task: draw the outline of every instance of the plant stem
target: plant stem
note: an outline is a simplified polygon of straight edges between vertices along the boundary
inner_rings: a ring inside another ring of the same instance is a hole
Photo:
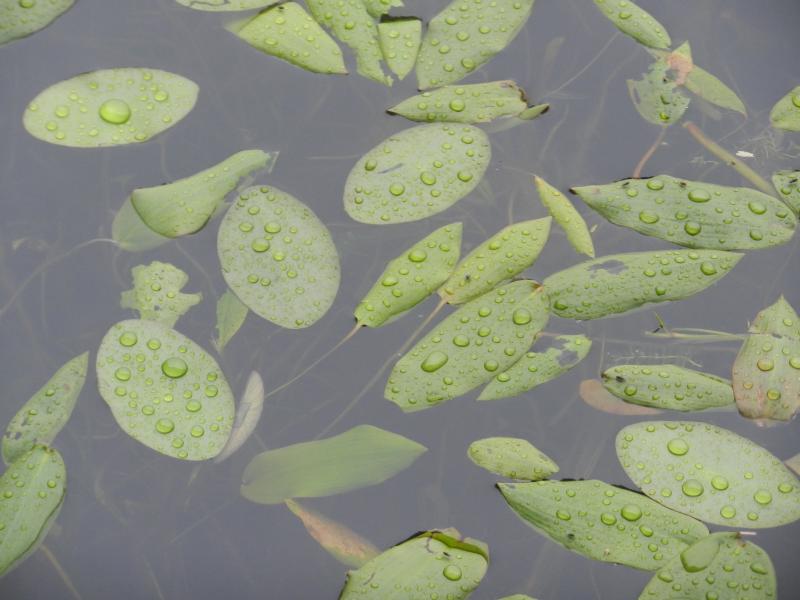
[[[660,131],[656,139],[652,145],[641,158],[635,168],[632,177],[636,179],[640,178],[643,168],[656,151],[659,145],[661,144],[666,133],[666,126],[662,126]]]
[[[39,548],[56,571],[64,584],[72,595],[77,600],[82,600],[82,597],[73,584],[71,579],[53,553],[46,545],[42,544]]]

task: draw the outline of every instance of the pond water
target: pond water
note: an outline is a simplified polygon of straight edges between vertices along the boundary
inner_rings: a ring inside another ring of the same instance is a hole
[[[191,276],[186,290],[202,292],[205,300],[182,319],[179,329],[209,350],[214,333],[214,302],[225,290],[216,255],[216,226],[138,255],[101,241],[76,248],[91,239],[109,237],[112,218],[131,190],[187,176],[247,147],[281,152],[273,171],[256,179],[284,189],[307,203],[329,227],[341,256],[344,278],[334,306],[318,324],[300,331],[283,330],[251,314],[219,361],[236,393],[240,393],[251,369],[262,374],[267,390],[277,387],[340,340],[352,328],[352,310],[390,259],[438,226],[463,220],[465,250],[512,221],[545,216],[530,179],[535,172],[560,189],[627,178],[659,132],[640,118],[627,95],[626,79],[640,77],[652,60],[643,49],[615,29],[588,0],[539,0],[529,23],[510,46],[466,81],[517,80],[532,101],[552,103],[549,113],[529,123],[491,135],[494,157],[482,185],[454,207],[424,221],[383,227],[354,223],[343,210],[341,194],[349,169],[366,150],[410,124],[383,111],[416,92],[413,76],[389,89],[362,78],[313,75],[250,49],[221,26],[228,17],[189,10],[170,0],[82,0],[47,29],[0,49],[0,306],[0,341],[2,345],[0,423],[7,423],[22,404],[63,362],[85,350],[95,351],[108,326],[131,315],[119,306],[119,294],[130,287],[130,268],[156,259],[174,263]],[[652,310],[582,324],[553,318],[547,330],[588,335],[595,343],[589,358],[569,374],[515,399],[476,403],[477,391],[430,410],[405,415],[381,396],[385,375],[342,415],[344,410],[436,305],[431,298],[402,319],[380,329],[362,331],[306,377],[268,400],[257,432],[266,447],[276,448],[369,423],[412,438],[430,450],[410,468],[383,484],[305,503],[386,548],[420,530],[452,526],[489,544],[493,561],[474,598],[482,600],[523,592],[541,599],[636,598],[651,574],[591,561],[555,545],[520,522],[493,487],[497,477],[474,466],[465,455],[469,443],[486,436],[527,438],[559,463],[561,478],[596,478],[631,486],[614,453],[614,435],[637,418],[600,413],[579,400],[578,384],[617,362],[671,361],[728,377],[739,344],[666,343],[644,335],[657,325]],[[242,469],[263,448],[255,437],[227,462],[200,468],[156,453],[123,434],[98,392],[92,371],[72,419],[56,442],[69,468],[69,494],[46,544],[81,598],[336,598],[347,570],[323,551],[285,507],[252,504],[239,495]],[[769,128],[769,109],[800,80],[797,35],[800,7],[796,0],[675,0],[669,3],[642,0],[678,41],[690,39],[695,61],[730,85],[749,107],[748,120],[726,110],[716,116],[694,102],[686,116],[728,149],[753,153],[746,161],[763,175],[800,166],[800,138]],[[28,101],[48,85],[77,73],[114,66],[149,66],[182,74],[200,84],[200,99],[190,117],[149,143],[102,150],[77,150],[42,143],[24,132],[20,118]],[[684,301],[659,306],[658,313],[669,325],[743,332],[754,315],[782,295],[799,308],[798,237],[786,245],[747,254],[734,271],[711,289]],[[644,171],[731,185],[747,185],[675,124]],[[74,597],[48,556],[41,550],[0,581],[0,597],[26,600]],[[800,523],[759,531],[755,541],[772,555],[782,598],[800,597]],[[737,431],[784,459],[800,451],[797,422],[764,430],[734,413],[689,415]],[[666,243],[619,228],[579,205],[594,233],[597,254],[665,248]],[[582,260],[556,227],[549,243],[529,275],[539,279]],[[447,2],[407,0],[405,13],[431,17]],[[28,282],[33,270],[53,262]]]

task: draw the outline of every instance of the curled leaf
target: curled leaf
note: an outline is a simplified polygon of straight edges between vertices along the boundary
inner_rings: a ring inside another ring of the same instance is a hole
[[[263,410],[264,400],[264,386],[262,378],[256,371],[252,371],[248,378],[244,392],[239,403],[230,436],[222,450],[214,459],[214,463],[219,463],[225,460],[239,450],[256,429]]]
[[[535,182],[541,202],[552,216],[565,232],[570,243],[577,252],[592,257],[596,255],[591,235],[584,219],[567,198],[558,190],[539,177],[535,177]]]
[[[601,13],[605,16],[622,32],[647,47],[663,49],[669,48],[671,44],[670,36],[664,27],[649,13],[630,0],[622,2],[618,0],[594,0]]]
[[[474,464],[495,474],[512,479],[532,481],[536,481],[548,478],[559,471],[558,465],[549,457],[526,440],[512,437],[492,437],[477,440],[469,445],[468,456]]]
[[[132,269],[133,288],[122,293],[121,298],[121,306],[139,312],[140,318],[161,323],[168,327],[172,327],[182,315],[202,300],[202,293],[185,294],[180,291],[188,281],[187,274],[172,264],[154,261],[148,265],[138,265]]]
[[[28,36],[46,27],[73,5],[75,0],[50,0],[46,1],[26,0],[0,0],[0,45]]]
[[[414,67],[418,54],[421,42],[422,23],[420,19],[415,17],[403,17],[401,18],[384,18],[378,25],[379,42],[383,57],[391,71],[397,75],[400,80],[404,79]],[[367,0],[373,3],[381,2],[385,0]],[[368,3],[367,8],[371,8]]]
[[[800,86],[798,86],[783,97],[775,104],[770,113],[770,119],[773,127],[784,130],[793,131],[800,131]]]

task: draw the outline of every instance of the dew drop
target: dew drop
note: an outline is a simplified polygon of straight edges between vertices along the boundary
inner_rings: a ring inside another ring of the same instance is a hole
[[[167,377],[175,379],[183,377],[188,372],[188,365],[183,359],[176,357],[170,357],[163,362],[161,366],[161,370]]]
[[[109,99],[100,106],[99,113],[100,118],[110,124],[124,124],[130,119],[131,113],[130,106],[124,100],[118,99]]]

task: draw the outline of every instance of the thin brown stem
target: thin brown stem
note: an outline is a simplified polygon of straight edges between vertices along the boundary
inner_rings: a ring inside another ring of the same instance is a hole
[[[662,126],[657,138],[641,158],[635,168],[632,177],[636,179],[640,178],[643,170],[646,164],[655,153],[662,142],[666,133],[666,126]]]

